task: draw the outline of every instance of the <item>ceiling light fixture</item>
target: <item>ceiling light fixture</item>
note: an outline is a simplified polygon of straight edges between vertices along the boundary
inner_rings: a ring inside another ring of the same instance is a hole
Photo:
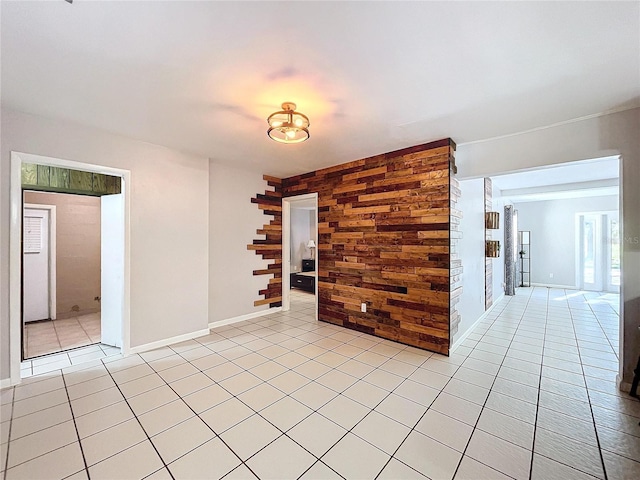
[[[310,124],[309,118],[305,115],[295,111],[297,104],[290,102],[286,102],[282,104],[282,110],[271,114],[267,119],[269,126],[267,133],[270,138],[277,142],[290,144],[303,142],[309,138],[309,133],[308,128]]]

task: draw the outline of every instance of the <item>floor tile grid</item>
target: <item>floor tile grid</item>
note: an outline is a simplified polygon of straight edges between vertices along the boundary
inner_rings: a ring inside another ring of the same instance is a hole
[[[495,323],[495,320],[498,316],[498,314],[494,314],[496,315],[491,315],[491,316],[493,319],[493,323]],[[486,327],[484,333],[478,338],[482,338],[484,335],[488,330]],[[181,349],[180,348],[176,348],[176,352],[177,351],[179,355],[181,351]],[[266,319],[264,322],[268,323],[268,321]],[[505,303],[505,307],[507,304],[509,303]],[[513,342],[513,338],[512,336],[512,340]],[[453,375],[455,372],[451,374]],[[494,380],[495,382],[495,378],[494,376]],[[520,321],[522,319],[521,317]],[[503,309],[504,311],[504,306]],[[369,347],[372,348],[374,347]],[[388,393],[387,396],[389,395]],[[186,361],[188,361],[187,359]],[[244,370],[246,370],[245,368]]]
[[[76,347],[60,352],[52,352],[41,356],[28,359],[21,362],[21,378],[27,378],[32,376],[46,373],[66,367],[86,362],[87,358],[82,356],[92,354],[92,357],[96,358],[100,357],[104,358],[113,355],[119,354],[120,349],[99,342],[83,346]]]
[[[495,316],[493,320],[486,330],[482,335],[481,339],[484,338],[494,325],[500,321],[500,316],[510,305],[513,297],[505,297],[499,304],[495,306],[492,312]],[[452,478],[456,478],[461,465],[466,456],[468,447],[475,432],[478,427],[481,415],[479,415],[473,427],[473,430],[468,440],[457,467]],[[514,341],[515,335],[522,321],[531,298],[530,294],[526,302],[522,307],[522,312],[519,316],[515,329],[508,346],[507,351]],[[488,391],[492,391],[496,380],[499,378],[497,372]],[[505,353],[497,371],[499,371],[503,364],[506,357]],[[488,395],[482,406],[482,410],[485,409],[489,397]],[[494,467],[474,459],[480,463],[493,470]],[[496,311],[496,307],[497,307],[503,307]]]
[[[619,316],[616,309],[611,306],[612,310],[616,313],[615,325],[613,327],[616,337],[612,340],[609,333],[609,329],[604,326],[609,327],[609,325],[603,325],[603,323],[605,318],[601,315],[599,311],[595,310],[591,304],[589,304],[590,308],[594,315],[595,319],[603,333],[603,334],[612,350],[615,355],[619,358],[619,349],[617,346],[619,338]]]
[[[112,372],[107,368],[111,377],[131,412],[133,416],[146,435],[146,440],[150,443],[164,467],[159,470],[164,469],[173,477],[167,463],[161,454],[153,440],[130,404],[129,399],[121,389],[119,384],[113,376]],[[160,377],[164,383],[164,385],[170,388],[177,396],[180,401],[190,410],[191,410],[195,417],[200,418],[200,417],[192,407],[188,403],[184,401],[183,396],[178,393],[167,381]],[[219,438],[227,447],[237,457],[239,461],[243,461],[240,458],[208,424],[203,421],[203,422],[211,431],[214,435],[214,438]],[[174,461],[185,456],[202,445],[203,444],[199,444],[176,459]],[[169,428],[172,428],[188,420],[185,420]],[[135,447],[133,444],[129,449]],[[150,365],[145,361],[145,365]],[[159,376],[156,371],[155,375]],[[108,460],[106,458],[101,461]],[[144,441],[138,443],[138,444],[144,442]],[[85,467],[86,465],[86,459],[85,461]],[[87,466],[87,472],[89,471]]]
[[[302,422],[307,418],[314,413],[316,413],[320,415],[324,418],[333,423],[334,423],[331,419],[323,415],[319,410],[331,400],[327,401],[326,403],[319,406],[315,409],[312,409],[311,413],[305,417],[301,419],[295,424],[285,431],[281,429],[276,425],[275,425],[271,422],[264,416],[259,413],[269,407],[269,405],[266,406],[260,410],[256,411],[249,405],[242,401],[242,399],[238,397],[238,396],[227,390],[230,395],[244,404],[253,411],[259,416],[271,424],[281,432],[282,434],[291,440],[307,451],[316,458],[316,462],[309,466],[309,468],[305,470],[302,474],[303,475],[308,471],[312,469],[318,462],[322,463],[324,466],[330,469],[336,473],[338,475],[340,474],[334,470],[328,465],[327,464],[322,462],[321,457],[319,458],[311,452],[308,451],[306,447],[298,442],[293,438],[289,435],[286,433],[291,430],[297,425]],[[252,455],[244,461],[241,458],[236,452],[234,452],[232,448],[226,442],[225,444],[240,460],[245,466],[251,470],[247,462],[257,455],[263,450],[276,441],[276,440],[281,437],[276,437],[278,438],[274,439]],[[328,448],[327,449],[327,453],[334,446],[338,443],[355,428],[357,424],[352,427],[354,428],[348,430],[334,442],[335,443]],[[293,305],[291,311],[295,312],[296,311],[306,310],[304,308],[300,308],[296,309]],[[392,392],[390,390],[385,397],[381,399],[379,403],[377,404],[382,403],[387,396],[391,395]],[[328,373],[335,370],[340,371],[335,367],[334,367],[330,369]],[[281,373],[283,374],[290,371],[292,371],[295,369],[289,368],[285,372]],[[285,396],[289,396],[291,395],[283,391],[281,391]],[[207,374],[203,371],[199,369],[197,370],[201,373]],[[219,435],[220,434],[224,432],[213,432]],[[299,388],[290,393],[294,393],[302,387]],[[245,369],[242,370],[245,372],[249,372],[249,370]],[[345,357],[345,361],[349,361],[349,358]],[[314,380],[309,378],[310,382],[314,382]],[[219,385],[223,388],[225,388],[217,382],[215,383]],[[376,407],[374,406],[373,408],[369,407],[371,411]],[[264,357],[266,361],[270,360],[266,357]],[[308,359],[307,362],[311,361],[313,359]],[[272,360],[277,361],[277,357]],[[216,352],[219,353],[224,353],[224,349],[222,352]],[[338,392],[337,392],[339,396],[342,393]],[[228,430],[234,427],[229,427],[227,430]],[[311,307],[312,311],[313,313],[313,307]],[[168,383],[167,385],[171,388],[171,387]],[[219,438],[224,442],[220,436]],[[342,330],[338,330],[339,333]],[[377,370],[379,368],[377,368],[373,370]],[[376,345],[373,346],[369,348],[372,348]],[[253,472],[255,476],[255,472],[251,471]],[[425,357],[426,361],[427,357]],[[216,381],[212,379],[214,382]],[[265,382],[263,383],[267,383],[269,382]],[[363,419],[361,421],[365,419],[363,417]],[[189,360],[184,359],[187,361]],[[366,441],[365,439],[362,440]],[[333,347],[336,348],[338,347]],[[228,360],[231,361],[233,360]],[[234,377],[229,377],[232,378]]]
[[[84,451],[83,445],[80,436],[77,424],[76,417],[73,413],[73,405],[70,398],[65,379],[64,375],[62,375],[62,378],[66,395],[67,395],[67,400],[69,403],[71,411],[71,415],[73,422],[76,434],[77,439],[82,456],[85,471],[88,472],[88,466]]]
[[[310,452],[301,444],[288,435],[284,432],[276,425],[269,421],[267,418],[260,414],[260,412],[266,409],[269,405],[265,406],[265,407],[258,411],[254,410],[251,406],[247,404],[237,395],[225,389],[232,396],[230,397],[235,399],[241,402],[263,419],[272,425],[282,433],[282,434],[265,445],[245,460],[241,460],[243,459],[233,450],[233,448],[219,435],[224,432],[216,432],[210,427],[211,430],[225,445],[238,459],[241,463],[243,465],[250,470],[252,474],[259,478],[258,476],[251,468],[247,463],[250,460],[257,455],[263,450],[273,443],[277,441],[281,436],[285,436],[291,440],[304,449],[316,458],[316,462],[313,463],[308,469],[303,472],[303,475],[309,470],[318,462],[321,460],[317,456]],[[324,404],[321,406],[317,408],[319,409],[314,410],[306,417],[303,418],[298,422],[287,430],[288,431],[294,428],[298,424],[305,420],[309,416],[314,413],[319,413],[318,411]],[[200,418],[200,414],[198,414],[185,402],[183,402],[194,414]],[[176,394],[178,394],[173,388],[170,384],[165,381],[165,385],[172,389]],[[347,435],[348,432],[344,432],[346,433],[336,441],[334,445],[340,441],[343,437]],[[206,372],[196,367],[200,373],[207,375]],[[215,383],[213,384],[220,385],[222,389],[225,387],[216,382],[215,380],[211,379]],[[198,447],[196,447],[190,451],[185,453],[183,456],[187,455]],[[338,475],[340,475],[332,469],[328,465],[324,464],[328,468],[329,468],[333,471]],[[246,369],[243,369],[243,372],[250,372]],[[285,392],[281,392],[286,396],[289,396]],[[227,430],[230,430],[234,426],[230,426]],[[292,371],[293,369],[288,368],[287,371]],[[323,417],[330,421],[333,421],[324,416]],[[270,360],[266,357],[264,357],[266,361]],[[185,361],[190,362],[186,358]],[[182,398],[179,394],[180,399],[182,400]],[[164,467],[167,467],[166,462]],[[306,361],[312,361],[310,359]],[[233,362],[230,359],[229,362]],[[268,383],[267,381],[262,383]],[[207,412],[201,412],[201,414]],[[219,351],[215,353],[220,353]],[[309,379],[312,381],[314,380]],[[180,355],[180,353],[177,354]],[[234,378],[233,377],[228,378]],[[282,372],[285,373],[287,372]],[[164,463],[164,458],[163,461]]]
[[[295,424],[285,431],[282,431],[277,425],[273,425],[267,418],[260,414],[261,411],[265,410],[268,406],[268,405],[258,411],[256,411],[249,405],[243,402],[241,398],[231,392],[227,390],[230,395],[234,398],[245,404],[248,408],[250,408],[258,415],[265,420],[270,423],[281,432],[290,439],[295,442],[301,447],[308,451],[305,447],[305,446],[301,444],[292,438],[291,436],[287,435],[287,432],[294,428],[297,425],[305,420],[309,416],[314,413],[316,413],[322,416],[333,423],[333,421],[329,418],[325,416],[320,412],[318,411],[326,404],[323,404],[318,407],[314,410],[312,408],[312,412],[308,415],[300,420]],[[363,421],[366,416],[365,414],[365,417],[359,422],[350,429],[345,432],[342,436],[338,438],[332,446],[326,449],[328,451],[327,452],[337,444],[343,438],[348,434],[353,431],[359,423]],[[245,464],[250,460],[250,459],[254,457],[263,450],[269,446],[269,445],[277,440],[277,438],[276,438],[256,452],[250,457],[246,459],[248,460],[243,461],[243,464],[249,468],[249,466]],[[376,406],[383,402],[385,398],[387,398],[394,391],[389,391],[386,396],[382,398],[375,406],[371,407],[366,407],[369,408],[371,412],[372,411],[374,410]],[[306,308],[296,308],[292,306],[292,310],[290,310],[294,313],[297,311],[306,310]],[[406,347],[402,345],[399,345],[394,343],[394,346],[397,346],[399,351],[403,351]],[[425,352],[425,361],[432,355],[427,352]],[[230,347],[226,349],[215,353],[224,354],[224,351],[232,348],[234,347]],[[334,370],[341,371],[336,368],[338,367],[332,367],[327,373]],[[315,330],[325,327],[324,325],[321,325],[316,328],[312,329]],[[198,368],[199,372],[204,374],[207,375],[206,372]],[[384,370],[380,369],[377,367],[372,371],[380,370],[384,372],[387,372]],[[314,462],[307,470],[307,471],[314,467],[315,463]],[[248,372],[250,373],[248,369],[243,368],[243,372]],[[322,457],[318,458],[315,454],[314,457],[318,459],[321,462]],[[282,392],[285,396],[291,396],[286,393],[287,392]],[[233,450],[229,445],[225,443],[230,450],[233,451]],[[240,457],[236,452],[232,452],[237,456],[240,460]],[[229,328],[225,331],[229,332],[233,328]],[[336,329],[337,332],[342,332],[342,330],[340,329]],[[294,369],[290,368],[286,370],[289,371],[294,371],[292,370]],[[216,382],[216,384],[220,385],[223,389],[225,387]],[[349,361],[349,358],[345,357],[345,361]],[[217,432],[214,431],[214,433],[219,434],[224,432]],[[165,382],[167,386],[168,386],[173,389],[169,384]],[[229,339],[233,341],[233,337],[230,336]],[[190,362],[189,361],[183,357],[183,358],[186,362]],[[374,345],[370,347],[370,349],[376,347]],[[266,361],[270,360],[266,357],[264,357]],[[273,360],[277,362],[277,357],[273,359]],[[408,436],[411,432],[413,430],[410,430],[407,435]],[[178,355],[182,356],[180,352],[175,352],[179,354]],[[331,468],[331,467],[325,464],[324,464],[326,467]],[[308,359],[307,362],[311,361],[313,359]],[[312,382],[315,381],[312,379],[308,379]],[[313,307],[311,307],[311,312],[313,312]],[[341,392],[337,392],[339,396],[340,394],[341,396]],[[366,439],[362,439],[368,443],[369,443]],[[380,343],[382,342],[376,342],[376,345]],[[416,424],[421,420],[419,418]],[[270,323],[266,320],[262,322],[265,322]],[[313,456],[313,452],[308,452],[311,453]],[[286,373],[287,372],[283,372],[282,374]],[[364,351],[368,351],[369,349],[368,349]],[[393,358],[392,356],[389,360]],[[234,376],[230,377],[228,378],[234,378],[232,377]],[[212,379],[212,381],[214,381],[215,382],[216,381]],[[290,393],[296,393],[294,392],[296,391],[292,392]],[[219,438],[222,440],[221,436]],[[189,453],[188,451],[185,455]],[[233,427],[229,427],[229,429],[231,428]],[[306,471],[302,474],[306,473]],[[333,348],[337,348],[337,345],[336,347]],[[232,363],[232,360],[228,360],[231,361]],[[240,373],[236,374],[239,375]],[[255,472],[251,472],[254,473],[255,475]],[[356,379],[356,377],[353,378]],[[410,465],[409,468],[411,468]],[[362,380],[365,381],[367,380]],[[194,413],[195,415],[195,410]]]
[[[28,359],[63,351],[67,349],[99,343],[100,339],[100,312],[96,314],[89,314],[62,319],[26,324],[23,330],[23,341],[25,356]],[[54,334],[55,339],[43,345],[43,339]]]
[[[607,471],[607,467],[604,459],[600,437],[598,430],[598,424],[596,421],[595,415],[593,411],[593,405],[591,399],[590,388],[585,388],[592,420],[594,426],[596,440],[601,463],[605,478],[606,479],[608,478]],[[574,335],[577,335],[575,327],[576,319],[575,321],[573,310],[569,308],[571,323],[574,331]],[[582,363],[581,349],[578,347],[578,355],[580,359],[580,366],[583,374],[583,378],[587,376]],[[617,351],[611,344],[607,335],[603,330],[608,343],[614,351]],[[603,327],[597,317],[596,312],[592,310],[601,329]]]
[[[543,337],[541,358],[539,376],[537,390],[538,388],[538,393],[536,401],[536,410],[535,421],[533,427],[533,441],[531,445],[531,464],[529,468],[529,478],[532,478],[533,474],[533,466],[537,455],[542,455],[536,452],[536,437],[538,433],[538,426],[540,410],[540,397],[542,390],[542,369],[544,364],[545,352],[545,348],[547,348],[547,334],[548,332],[547,325],[549,321],[549,291],[547,291],[546,307],[544,326],[544,332]],[[569,465],[565,465],[573,470],[576,470]],[[603,472],[604,470],[604,461],[603,463]],[[574,329],[574,337],[575,335],[575,327]],[[570,308],[567,309],[571,312]],[[554,461],[554,459],[548,459]]]
[[[532,478],[536,456],[540,456],[561,464],[577,475],[586,475],[586,473],[574,467],[555,458],[551,458],[537,451],[537,445],[536,441],[538,433],[539,421],[539,416],[541,404],[540,399],[544,389],[542,383],[544,376],[542,370],[544,366],[545,353],[548,347],[547,343],[550,339],[558,341],[554,334],[548,331],[550,310],[549,312],[550,297],[552,290],[548,288],[547,295],[547,311],[545,317],[544,332],[541,355],[543,360],[539,377],[538,392],[537,396],[535,422],[534,427],[532,448],[531,467],[529,475]],[[576,345],[578,345],[578,338],[571,303],[565,300],[567,307],[566,313],[563,314],[563,323],[556,319],[553,323],[556,328],[568,320],[571,324],[572,337],[576,340]],[[607,479],[604,461],[598,439],[598,449],[600,457],[600,464],[605,477]],[[591,407],[591,403],[589,401],[589,407],[591,411],[592,420],[595,426],[595,421]],[[568,296],[567,292],[563,291],[564,299]],[[555,432],[563,438],[564,434]],[[577,346],[578,356],[581,349]],[[583,378],[585,372],[582,370]],[[559,307],[556,303],[555,307]],[[535,290],[530,293],[533,294]],[[553,300],[558,301],[558,299]]]

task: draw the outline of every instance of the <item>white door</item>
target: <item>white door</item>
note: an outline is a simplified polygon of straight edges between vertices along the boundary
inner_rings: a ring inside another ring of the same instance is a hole
[[[49,302],[50,289],[49,282],[50,255],[49,234],[49,222],[50,214],[49,210],[41,209],[25,208],[23,212],[23,321],[27,322],[46,319],[50,319]]]
[[[106,195],[101,197],[101,343],[118,347],[122,347],[122,329],[124,302],[124,198],[122,194]]]

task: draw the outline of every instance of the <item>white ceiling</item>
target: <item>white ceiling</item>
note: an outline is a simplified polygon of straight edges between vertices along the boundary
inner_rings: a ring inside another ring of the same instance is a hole
[[[640,2],[104,2],[77,0],[71,5],[59,0],[48,2],[1,2],[2,105],[30,113],[65,119],[212,158],[222,163],[250,166],[276,176],[291,175],[445,137],[463,143],[518,132],[597,113],[640,105]],[[299,145],[281,145],[267,139],[265,118],[284,101],[294,101],[311,120],[311,140]]]
[[[573,162],[491,177],[494,190],[499,190],[501,194],[495,195],[513,203],[573,198],[579,198],[610,195],[619,195],[619,156],[613,156],[597,159]]]

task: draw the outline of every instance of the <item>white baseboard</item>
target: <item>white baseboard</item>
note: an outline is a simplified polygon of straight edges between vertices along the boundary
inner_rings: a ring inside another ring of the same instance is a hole
[[[560,289],[577,290],[578,290],[578,287],[574,285],[569,285],[551,284],[535,283],[531,283],[532,288],[533,287],[543,287]]]
[[[251,319],[282,311],[282,307],[274,307],[265,310],[261,310],[256,312],[229,318],[214,322],[209,323],[209,329],[211,329]]]
[[[149,343],[129,348],[129,354],[135,354],[159,348],[165,346],[181,342],[199,337],[204,336],[209,334],[209,329],[205,329],[173,337],[168,338],[154,342]]]
[[[4,379],[0,379],[0,389],[2,389],[10,387],[14,385],[14,383],[12,383],[11,378],[6,378]]]
[[[631,389],[631,383],[622,381],[622,380],[619,374],[616,377],[616,383],[618,387],[619,390],[626,393],[629,393]]]
[[[506,295],[502,294],[498,299],[494,300],[491,306],[476,320],[458,340],[457,339],[451,348],[450,347],[449,354],[454,353],[456,349],[460,346],[473,331],[479,323],[485,319],[486,317],[494,308],[504,297]]]

